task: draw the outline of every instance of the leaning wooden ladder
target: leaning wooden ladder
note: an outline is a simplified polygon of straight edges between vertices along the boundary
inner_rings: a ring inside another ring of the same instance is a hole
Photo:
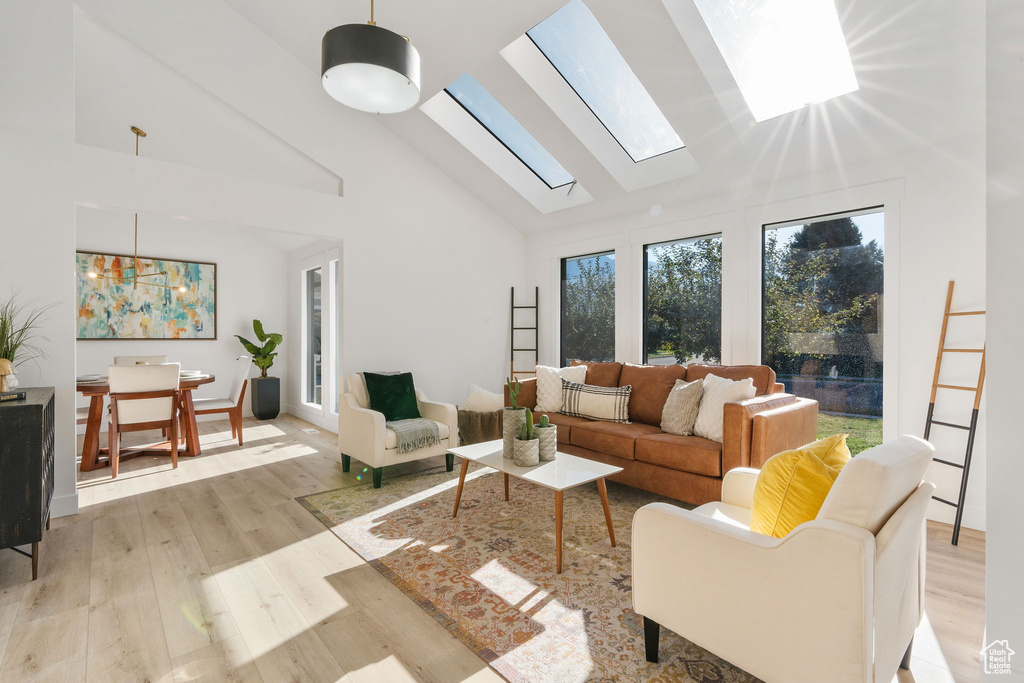
[[[517,374],[536,374],[536,366],[539,361],[539,287],[535,287],[534,305],[516,305],[515,289],[514,285],[511,289],[510,316],[510,365],[509,378],[515,378]],[[516,370],[516,353],[522,352],[534,353],[534,370]],[[533,326],[517,326],[516,310],[534,310]],[[533,347],[516,347],[517,331],[526,331],[533,330]]]
[[[945,341],[950,317],[985,315],[985,310],[951,312],[954,281],[949,281],[944,313],[940,334],[931,392],[924,433],[924,439],[929,439],[932,424],[967,431],[968,435],[964,460],[962,464],[943,459],[935,458],[935,462],[962,470],[959,494],[957,503],[934,495],[935,500],[955,508],[956,512],[951,544],[957,545],[961,526],[975,438],[979,411],[986,371],[986,353],[984,344],[981,348],[945,348]],[[980,367],[976,386],[967,386],[940,384],[939,379],[943,356],[947,353],[973,353],[980,354]],[[969,425],[965,425],[935,420],[933,416],[938,389],[975,392],[974,401]]]

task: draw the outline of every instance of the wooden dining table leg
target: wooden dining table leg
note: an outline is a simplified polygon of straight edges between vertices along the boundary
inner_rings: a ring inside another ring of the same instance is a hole
[[[559,490],[555,492],[555,537],[556,549],[557,571],[558,575],[562,573],[562,538],[563,516],[563,491]]]
[[[99,438],[103,420],[103,394],[91,395],[81,460],[80,471],[84,472],[92,470],[107,464],[98,462],[99,454]]]
[[[597,480],[597,485],[599,490],[605,518],[612,547],[616,547],[614,531],[605,481],[604,477]]]
[[[197,456],[201,454],[201,450],[195,411],[191,390],[181,390],[185,416],[186,446],[183,454],[190,456]]]
[[[468,459],[463,459],[460,470],[459,481],[457,487],[453,512],[453,518],[456,517],[458,512],[465,480],[468,469],[469,461]]]

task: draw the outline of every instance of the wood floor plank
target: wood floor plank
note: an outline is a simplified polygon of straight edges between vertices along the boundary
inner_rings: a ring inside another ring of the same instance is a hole
[[[222,495],[218,490],[218,494],[224,502],[226,507],[238,526],[243,532],[247,532],[277,523],[278,519],[271,508],[265,504],[259,494],[251,491],[242,495]]]
[[[182,655],[172,660],[173,674],[173,681],[184,683],[262,683],[263,680],[243,639],[239,634],[232,637]]]
[[[89,608],[87,604],[69,611],[50,615],[19,624],[11,634],[0,670],[0,680],[24,682],[43,681],[75,682],[86,680],[86,660]]]
[[[261,558],[257,558],[226,567],[214,568],[217,580],[249,650],[254,656],[259,672],[265,681],[337,681],[344,673]]]
[[[149,544],[147,548],[165,638],[170,658],[174,659],[237,635],[239,630],[196,539],[190,535]]]
[[[209,483],[199,481],[181,501],[194,535],[202,549],[209,566],[213,567],[250,558],[256,554],[226,506]],[[180,499],[182,494],[181,490],[176,490]]]
[[[376,622],[366,616],[362,610],[354,610],[333,621],[317,626],[316,630],[321,639],[325,642],[340,664],[347,672],[347,679],[356,683],[383,681],[415,681],[424,682],[430,680],[424,673],[423,667],[406,662],[396,652],[396,648],[376,626]]]
[[[172,489],[167,488],[143,494],[137,497],[137,503],[147,545],[167,541],[186,536],[192,536],[193,532],[180,501]]]
[[[363,559],[336,536],[297,501],[293,499],[274,508],[279,517],[302,539],[304,544],[311,548],[320,560],[328,569],[331,574],[342,572],[365,563]]]
[[[40,545],[39,580],[27,582],[16,621],[19,626],[32,621],[89,605],[93,522],[87,520],[76,524],[72,524],[48,531]],[[26,578],[31,580],[31,571]]]

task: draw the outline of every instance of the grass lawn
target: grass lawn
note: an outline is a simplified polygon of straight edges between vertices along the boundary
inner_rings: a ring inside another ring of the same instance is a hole
[[[862,451],[882,443],[882,419],[840,416],[821,413],[818,418],[818,437],[822,438],[840,433],[849,433],[847,444],[852,454],[856,454]]]

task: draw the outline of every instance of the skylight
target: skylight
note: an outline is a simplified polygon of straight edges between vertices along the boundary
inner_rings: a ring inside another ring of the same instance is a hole
[[[551,189],[573,183],[573,177],[477,80],[467,73],[449,85],[445,91]]]
[[[833,0],[695,0],[696,5],[756,121],[760,122],[801,108],[810,103],[821,102],[859,89]]]
[[[634,161],[638,162],[684,147],[682,141],[594,16],[581,0],[572,0],[529,31],[527,35]]]

